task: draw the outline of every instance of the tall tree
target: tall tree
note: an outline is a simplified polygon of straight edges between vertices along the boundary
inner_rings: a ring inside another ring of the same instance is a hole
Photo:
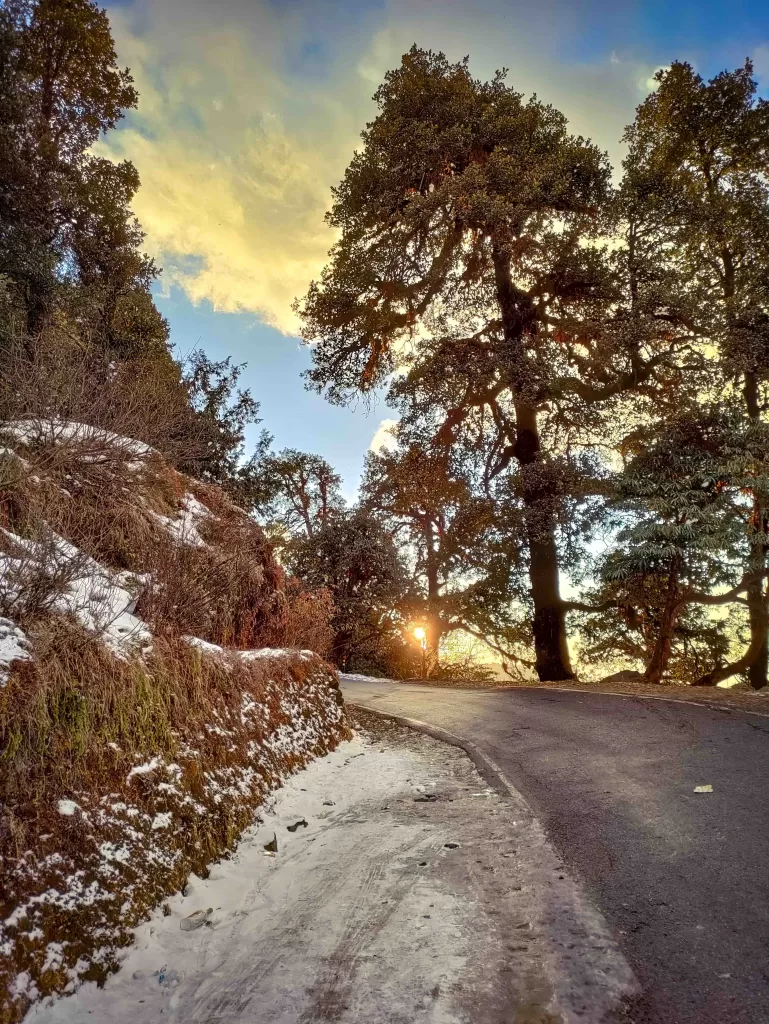
[[[251,488],[253,510],[267,522],[277,525],[290,535],[311,538],[322,528],[327,525],[334,514],[342,512],[347,508],[340,491],[341,477],[323,457],[293,449],[284,449],[276,454],[268,450],[270,438],[265,438],[262,448],[244,470],[244,478]]]
[[[334,604],[332,622],[334,637],[329,656],[343,670],[351,669],[388,671],[392,669],[393,655],[404,646],[402,638],[402,617],[404,600],[408,590],[408,582],[402,558],[389,533],[365,511],[358,510],[348,514],[337,513],[313,527],[312,533],[295,538],[287,553],[289,565],[298,578],[311,587],[325,588],[331,593]]]
[[[566,604],[559,593],[559,522],[565,490],[579,476],[568,436],[596,424],[602,404],[653,379],[672,348],[663,338],[655,351],[620,330],[603,330],[607,308],[621,299],[605,254],[593,242],[604,225],[602,213],[610,194],[608,163],[593,144],[568,133],[564,116],[535,97],[527,102],[507,85],[502,71],[488,84],[472,79],[466,65],[414,47],[386,77],[375,97],[379,109],[335,194],[328,222],[342,232],[320,282],[313,282],[300,309],[306,339],[316,341],[309,382],[337,402],[378,386],[397,367],[409,372],[394,383],[393,397],[406,411],[418,404],[437,444],[454,445],[464,430],[476,429],[489,453],[486,481],[515,468],[515,482],[507,491],[523,512],[522,534],[526,543],[536,669],[541,679],[567,679],[573,675],[565,632]]]
[[[0,75],[7,93],[0,105],[0,226],[0,272],[7,274],[19,288],[26,307],[30,332],[35,334],[43,325],[57,281],[56,272],[64,271],[72,249],[67,236],[87,182],[98,162],[88,152],[101,133],[113,129],[125,110],[136,105],[137,97],[129,72],[118,68],[107,14],[90,0],[5,0],[0,9]]]
[[[704,81],[689,64],[677,62],[657,75],[658,87],[638,109],[636,119],[627,132],[626,188],[656,219],[658,240],[667,248],[667,260],[675,262],[696,301],[694,321],[699,333],[718,346],[723,371],[741,399],[745,416],[756,426],[765,417],[769,374],[769,101],[758,99],[750,61],[741,68]],[[752,486],[752,506],[745,522],[750,539],[745,568],[753,580],[747,594],[751,635],[749,677],[754,688],[766,685],[769,665],[769,599],[764,575],[769,547],[769,495]]]
[[[615,612],[614,623],[608,617],[587,623],[586,632],[594,649],[607,649],[603,638],[612,631],[626,653],[637,636],[636,653],[645,663],[645,680],[654,684],[662,681],[677,647],[683,648],[691,668],[693,648],[697,649],[697,663],[702,662],[703,637],[711,648],[709,669],[702,666],[692,681],[696,685],[712,685],[748,667],[750,656],[732,664],[724,659],[729,647],[722,623],[704,616],[700,609],[742,604],[755,579],[743,571],[746,542],[744,526],[746,484],[769,480],[765,455],[767,436],[765,428],[747,427],[738,415],[718,408],[697,407],[693,414],[684,412],[662,424],[653,423],[625,442],[634,451],[616,485],[620,526],[614,546],[601,565],[602,588],[596,603]]]

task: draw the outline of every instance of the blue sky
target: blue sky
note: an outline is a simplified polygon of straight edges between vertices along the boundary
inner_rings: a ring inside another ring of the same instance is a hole
[[[171,324],[172,339],[180,355],[200,346],[213,357],[249,363],[242,379],[262,405],[263,425],[275,436],[276,447],[298,447],[325,455],[344,476],[347,494],[353,496],[364,458],[382,420],[392,415],[386,407],[339,409],[306,390],[299,374],[309,365],[310,352],[299,344],[290,303],[320,271],[333,236],[323,222],[331,185],[338,181],[372,109],[371,96],[384,73],[412,43],[443,50],[454,60],[469,53],[473,72],[484,77],[507,65],[511,84],[527,94],[534,91],[563,110],[575,130],[593,137],[617,163],[623,156],[618,141],[657,68],[677,59],[688,59],[706,76],[754,57],[762,88],[769,86],[769,4],[764,0],[589,0],[474,0],[190,0],[122,0],[109,6],[121,62],[132,68],[140,94],[140,106],[102,146],[106,154],[133,159],[143,179],[135,209],[147,233],[147,247],[165,270],[156,300]]]

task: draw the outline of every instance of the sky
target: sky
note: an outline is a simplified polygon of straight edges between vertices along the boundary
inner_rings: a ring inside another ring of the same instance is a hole
[[[146,233],[146,248],[164,270],[156,292],[158,307],[169,320],[176,353],[182,357],[200,346],[211,356],[248,364],[241,379],[261,404],[262,423],[249,433],[251,443],[263,427],[274,435],[276,448],[293,447],[322,454],[344,475],[346,496],[353,498],[367,449],[380,443],[393,416],[381,399],[372,407],[338,408],[305,389],[300,373],[310,365],[311,352],[300,343],[292,303],[320,273],[334,236],[324,222],[334,184],[338,182],[375,107],[371,98],[384,74],[412,44],[444,52],[453,61],[469,54],[472,74],[487,78],[504,65],[513,88],[552,103],[565,112],[573,129],[605,147],[616,167],[622,159],[621,134],[653,83],[654,72],[675,59],[690,61],[705,77],[753,58],[762,91],[769,93],[769,3],[762,0],[344,0],[116,0],[108,5],[120,63],[130,67],[140,94],[139,106],[100,145],[103,155],[135,162],[143,183],[133,206]]]

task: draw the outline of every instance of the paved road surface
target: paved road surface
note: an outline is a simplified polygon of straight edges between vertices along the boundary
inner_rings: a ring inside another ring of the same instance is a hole
[[[769,718],[657,700],[555,690],[460,690],[384,682],[346,682],[342,686],[346,698],[370,708],[422,720],[469,739],[496,762],[534,808],[560,852],[605,915],[645,991],[644,1006],[634,1011],[635,1021],[659,1024],[769,1024]],[[693,794],[695,785],[713,784],[713,794]]]

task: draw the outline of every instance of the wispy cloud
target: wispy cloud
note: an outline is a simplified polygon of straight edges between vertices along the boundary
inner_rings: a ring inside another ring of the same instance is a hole
[[[147,233],[147,247],[164,269],[163,282],[182,287],[194,303],[207,298],[219,310],[248,312],[288,334],[298,329],[290,304],[319,273],[334,237],[323,221],[332,185],[340,178],[358,140],[359,131],[374,110],[370,97],[385,72],[413,42],[445,51],[453,60],[470,52],[473,72],[488,77],[497,66],[509,65],[511,84],[526,93],[536,91],[566,111],[576,130],[592,136],[618,159],[617,141],[640,98],[638,86],[655,68],[629,59],[613,62],[610,51],[594,64],[565,64],[555,52],[560,40],[576,26],[568,0],[550,0],[534,10],[520,0],[489,0],[476,6],[453,0],[390,0],[384,5],[343,7],[318,0],[273,4],[266,0],[139,0],[112,13],[120,59],[131,67],[140,92],[140,109],[102,145],[111,156],[135,161],[143,182],[134,208]]]

